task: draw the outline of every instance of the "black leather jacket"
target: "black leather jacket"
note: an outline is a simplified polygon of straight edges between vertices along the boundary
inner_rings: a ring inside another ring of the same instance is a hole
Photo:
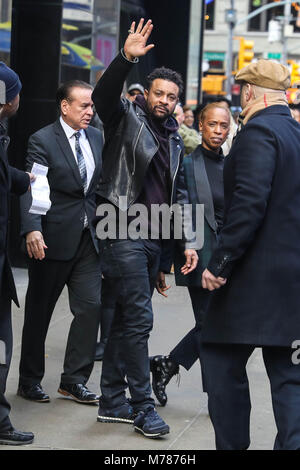
[[[96,85],[92,97],[97,112],[104,125],[105,137],[105,144],[102,156],[103,161],[102,174],[99,184],[98,194],[119,208],[119,196],[127,196],[127,207],[122,206],[122,210],[128,209],[136,200],[142,190],[144,179],[149,165],[158,148],[159,144],[148,123],[147,116],[140,107],[126,99],[120,99],[124,82],[134,63],[126,59],[122,51],[112,62]],[[184,154],[183,143],[179,135],[175,132],[170,134],[169,140],[170,144],[170,170],[171,186],[170,205],[176,202],[183,204],[188,204],[188,195],[185,185],[182,163]]]

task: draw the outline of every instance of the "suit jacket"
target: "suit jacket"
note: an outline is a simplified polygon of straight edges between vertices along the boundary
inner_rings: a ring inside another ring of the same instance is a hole
[[[20,195],[28,190],[30,182],[29,175],[24,172],[9,166],[5,150],[0,139],[0,198],[1,202],[0,207],[0,277],[0,293],[7,295],[19,306],[15,286],[8,256],[8,231],[9,221],[10,199],[10,192]]]
[[[214,292],[203,330],[203,340],[212,342],[291,347],[292,341],[300,339],[300,317],[299,308],[300,274],[300,126],[291,116],[288,107],[280,105],[273,105],[257,113],[238,134],[234,142],[230,154],[225,158],[224,175],[225,209],[224,224],[219,236],[218,246],[207,267],[214,275],[227,277],[227,284]]]
[[[33,163],[37,162],[48,167],[48,178],[50,189],[50,197],[52,204],[50,209],[45,216],[35,215],[28,212],[32,201],[31,197],[26,195],[21,198],[21,231],[22,235],[32,231],[41,231],[48,249],[45,250],[46,258],[57,260],[69,260],[74,256],[79,245],[83,228],[84,215],[87,214],[90,231],[95,247],[98,253],[98,244],[96,240],[94,223],[96,207],[95,194],[101,171],[101,155],[103,143],[102,133],[96,128],[89,126],[86,130],[86,134],[89,141],[95,162],[95,168],[93,176],[86,194],[84,192],[78,166],[73,154],[70,144],[58,119],[56,122],[41,129],[32,135],[29,140],[26,167],[31,170]]]
[[[182,275],[180,270],[185,261],[181,246],[176,245],[174,259],[174,269],[176,284],[182,286],[201,286],[202,274],[203,270],[205,269],[213,251],[216,246],[216,232],[217,226],[215,218],[212,194],[205,167],[201,146],[200,144],[191,155],[185,156],[183,164],[185,180],[189,196],[189,200],[192,205],[193,223],[195,228],[196,204],[204,204],[204,244],[201,250],[197,250],[199,258],[197,268],[186,276]]]

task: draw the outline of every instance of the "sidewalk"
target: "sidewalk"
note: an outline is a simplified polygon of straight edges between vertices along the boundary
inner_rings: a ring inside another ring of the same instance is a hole
[[[1,446],[1,450],[144,450],[175,452],[179,450],[214,450],[214,433],[207,412],[207,403],[206,394],[202,393],[199,363],[195,364],[188,373],[181,367],[180,387],[173,378],[167,389],[169,401],[166,407],[157,407],[158,412],[170,426],[170,434],[157,440],[148,439],[134,432],[130,425],[101,423],[97,423],[97,407],[78,404],[57,394],[68,331],[72,316],[68,307],[68,297],[66,289],[58,302],[51,323],[46,344],[46,373],[42,385],[51,398],[51,402],[42,404],[27,401],[16,395],[18,380],[18,369],[23,321],[24,301],[27,284],[27,271],[14,268],[14,272],[21,308],[13,307],[14,348],[13,359],[7,385],[7,397],[12,406],[11,419],[14,426],[19,429],[34,432],[35,438],[33,445],[19,447]],[[151,354],[167,354],[193,325],[193,316],[187,289],[174,286],[174,279],[171,274],[166,281],[172,285],[167,300],[155,293],[153,301],[155,319],[149,347]],[[272,449],[276,431],[271,406],[271,401],[268,382],[261,359],[260,351],[256,350],[250,359],[248,368],[252,400],[252,438],[251,449],[264,450]],[[99,393],[99,379],[101,368],[101,362],[96,362],[89,384],[91,390]]]

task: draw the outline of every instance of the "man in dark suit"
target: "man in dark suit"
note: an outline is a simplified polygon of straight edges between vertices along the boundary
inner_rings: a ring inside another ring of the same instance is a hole
[[[95,192],[101,168],[102,135],[99,130],[88,125],[93,115],[92,86],[76,79],[61,86],[57,94],[57,100],[60,107],[61,115],[57,121],[41,129],[30,137],[26,165],[30,169],[35,162],[48,167],[48,178],[52,205],[45,217],[28,213],[31,201],[28,197],[22,198],[21,208],[22,233],[26,238],[26,245],[29,258],[29,283],[26,296],[24,325],[23,330],[18,395],[28,399],[41,402],[49,402],[49,397],[43,390],[40,384],[44,374],[45,364],[45,339],[55,305],[65,285],[68,287],[70,308],[74,316],[69,333],[64,362],[64,368],[58,392],[80,403],[98,403],[98,396],[87,389],[86,384],[93,368],[100,314],[101,275],[98,250],[93,223],[95,215]]]
[[[251,404],[246,367],[247,361],[256,347],[261,347],[264,361],[270,382],[274,414],[277,430],[275,449],[300,449],[300,368],[293,359],[293,345],[300,337],[299,293],[300,289],[300,246],[299,242],[300,224],[300,131],[298,123],[291,117],[285,93],[290,83],[289,70],[281,64],[261,59],[238,72],[236,79],[242,82],[241,99],[243,125],[234,142],[230,154],[225,158],[224,173],[224,185],[225,201],[224,224],[219,236],[218,244],[203,274],[202,285],[211,291],[220,287],[225,278],[227,283],[214,293],[205,319],[202,335],[201,362],[203,368],[208,395],[209,411],[215,431],[217,449],[232,450],[248,449],[250,443],[249,426]]]
[[[18,307],[19,305],[12,273],[8,257],[8,231],[10,196],[10,192],[20,195],[25,193],[29,188],[30,180],[33,176],[10,166],[7,159],[6,150],[10,139],[5,134],[5,130],[2,121],[10,117],[16,113],[19,106],[19,93],[21,89],[21,83],[17,74],[0,61],[0,104],[0,198],[1,202],[0,209],[0,224],[1,228],[0,237],[0,444],[22,445],[31,443],[34,437],[32,433],[17,431],[12,425],[9,416],[10,410],[10,406],[4,395],[12,354],[12,333],[11,310],[11,300],[13,300]]]

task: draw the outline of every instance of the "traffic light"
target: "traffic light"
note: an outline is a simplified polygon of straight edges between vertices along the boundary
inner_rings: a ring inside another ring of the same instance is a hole
[[[213,95],[225,95],[225,91],[223,89],[223,83],[225,79],[226,81],[226,76],[222,75],[206,75],[206,76],[202,78],[202,89],[205,93]]]
[[[300,70],[299,72],[300,65],[294,62],[292,62],[291,67],[291,84],[292,86],[296,84],[296,83],[300,83]]]
[[[240,43],[240,44],[238,56],[238,70],[240,70],[244,67],[250,64],[254,56],[254,50],[253,52],[254,45],[254,41],[245,40],[242,36],[240,39],[239,37]]]

